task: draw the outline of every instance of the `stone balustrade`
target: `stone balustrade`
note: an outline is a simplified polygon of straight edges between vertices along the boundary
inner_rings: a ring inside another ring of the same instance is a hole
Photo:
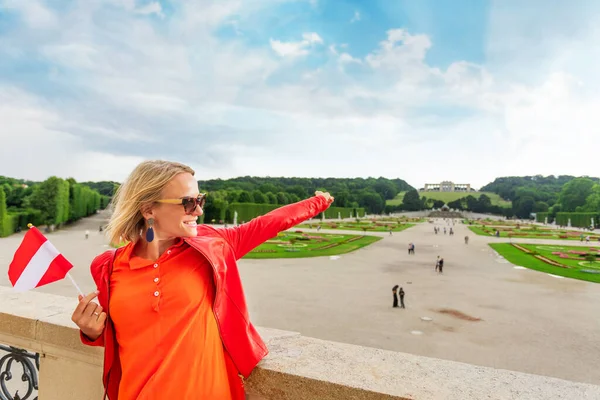
[[[288,400],[413,399],[417,400],[448,399],[466,400],[475,399],[600,399],[600,386],[437,359],[304,337],[298,333],[262,328],[258,329],[270,348],[270,355],[258,365],[246,384],[251,400]],[[60,400],[100,400],[102,393],[101,377],[103,349],[85,346],[80,343],[77,327],[69,320],[77,299],[37,292],[15,293],[12,288],[0,287],[0,399],[13,399],[17,390],[19,399]]]

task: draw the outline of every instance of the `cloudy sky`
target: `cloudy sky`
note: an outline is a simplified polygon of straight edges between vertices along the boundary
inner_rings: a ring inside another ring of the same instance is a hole
[[[600,145],[600,1],[360,0],[0,0],[0,175],[39,180],[55,175],[83,180],[121,180],[143,159],[161,158],[185,162],[196,168],[198,179],[225,178],[246,175],[273,176],[400,177],[416,187],[445,180],[481,186],[499,176],[535,174],[600,175],[595,166]]]

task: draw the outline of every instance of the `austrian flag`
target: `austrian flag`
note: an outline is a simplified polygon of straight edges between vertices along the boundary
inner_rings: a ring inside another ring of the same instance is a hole
[[[31,227],[26,233],[21,244],[14,255],[13,260],[9,266],[8,275],[11,282],[15,290],[20,292],[30,290],[65,278],[66,275],[73,266],[50,242],[37,228]]]

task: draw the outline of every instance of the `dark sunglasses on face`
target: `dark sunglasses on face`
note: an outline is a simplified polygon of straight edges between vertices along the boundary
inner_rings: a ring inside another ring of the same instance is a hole
[[[177,199],[165,199],[157,200],[157,202],[163,203],[176,204],[182,204],[186,214],[191,214],[195,211],[197,206],[200,206],[200,208],[203,208],[206,202],[206,193],[202,193],[195,197],[185,197]]]

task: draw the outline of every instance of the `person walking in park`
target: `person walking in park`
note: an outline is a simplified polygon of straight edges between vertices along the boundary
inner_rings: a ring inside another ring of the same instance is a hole
[[[437,257],[435,268],[436,273],[437,272],[439,268],[440,258],[439,254]]]
[[[469,235],[465,236],[464,240],[466,245],[467,243],[468,245],[469,240],[469,236],[467,236]]]
[[[393,308],[397,308],[398,306],[398,296],[397,292],[399,285],[395,285],[392,289],[393,293]]]
[[[223,227],[197,224],[207,197],[199,191],[194,169],[179,163],[159,160],[141,162],[114,194],[111,206],[114,211],[106,228],[110,243],[118,243],[120,236],[126,241],[122,247],[105,251],[93,260],[90,268],[97,290],[85,296],[80,296],[71,318],[80,329],[80,340],[88,346],[104,346],[102,382],[109,400],[162,399],[210,399],[245,400],[244,380],[268,353],[268,349],[250,321],[237,264],[238,260],[265,241],[288,229],[325,211],[335,199],[330,194],[317,191],[313,197],[281,207],[239,226]],[[96,296],[99,304],[92,301]]]
[[[440,274],[444,272],[443,271],[444,260],[442,257],[439,261],[439,264],[438,269],[439,267],[439,272]]]
[[[404,299],[405,293],[402,287],[401,286],[399,291],[400,303],[400,307],[404,309],[405,307],[404,303]]]
[[[89,230],[86,230],[85,233],[85,239],[87,240],[89,236]]]

